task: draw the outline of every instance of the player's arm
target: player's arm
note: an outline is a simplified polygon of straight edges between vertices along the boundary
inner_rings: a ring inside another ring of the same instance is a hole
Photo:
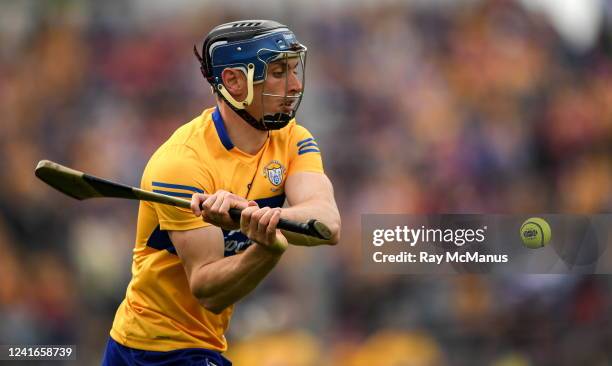
[[[224,241],[221,229],[214,226],[208,226],[192,230],[182,231],[170,231],[170,237],[183,264],[192,293],[206,309],[215,313],[219,313],[229,306],[237,302],[253,290],[273,268],[279,260],[287,245],[287,241],[276,229],[280,215],[280,209],[260,208],[253,202],[243,210],[241,220],[241,231],[256,243],[246,249],[243,253],[228,257],[224,257]]]
[[[283,209],[282,214],[283,218],[304,222],[312,218],[316,218],[325,224],[332,231],[332,236],[330,240],[317,239],[312,237],[285,231],[283,233],[291,244],[306,246],[313,246],[325,244],[332,245],[337,244],[340,238],[341,221],[337,205],[335,201],[332,183],[326,175],[321,173],[307,172],[298,172],[288,176],[285,186],[285,193],[290,207]]]

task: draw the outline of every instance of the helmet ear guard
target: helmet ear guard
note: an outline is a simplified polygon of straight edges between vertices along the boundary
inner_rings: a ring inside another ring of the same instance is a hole
[[[222,83],[217,84],[216,87],[218,91],[223,97],[227,102],[237,109],[243,109],[251,104],[253,100],[253,78],[255,66],[252,64],[248,64],[247,68],[248,70],[246,74],[247,80],[247,95],[245,100],[241,102],[235,100],[235,99],[227,90]]]
[[[303,93],[297,95],[289,96],[287,82],[285,89],[285,95],[262,93],[262,109],[264,96],[297,100],[293,105],[293,109],[289,113],[281,112],[263,113],[262,117],[258,119],[252,116],[245,108],[252,104],[254,99],[254,84],[265,82],[269,64],[289,54],[300,56],[301,68],[305,72],[305,65],[306,47],[297,41],[294,34],[285,25],[272,21],[260,20],[262,21],[241,21],[224,24],[214,28],[208,35],[204,41],[201,56],[194,45],[194,53],[199,62],[202,74],[211,85],[214,92],[220,96],[234,112],[254,127],[261,130],[279,129],[285,126],[293,119],[300,104]],[[247,95],[244,101],[237,101],[228,91],[223,84],[221,73],[227,68],[237,68],[244,72],[247,79]],[[303,90],[304,78],[303,72],[301,81]]]

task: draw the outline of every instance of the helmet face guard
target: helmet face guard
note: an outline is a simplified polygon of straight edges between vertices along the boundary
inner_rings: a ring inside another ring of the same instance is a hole
[[[213,88],[237,114],[254,127],[263,130],[278,129],[287,125],[294,117],[302,99],[305,76],[306,47],[298,42],[294,34],[284,25],[271,21],[243,21],[224,24],[217,27],[206,37],[201,57],[194,46],[194,51],[201,63],[201,71]],[[226,68],[241,69],[247,78],[247,95],[244,101],[237,101],[224,87],[221,75]],[[251,106],[255,100],[254,85],[263,84],[261,96],[261,110],[254,110],[255,117],[246,111],[246,107]],[[267,83],[267,78],[271,78]]]
[[[268,63],[267,77],[263,84],[261,96],[262,115],[261,122],[268,129],[278,129],[284,127],[294,118],[302,100],[305,80],[305,73],[306,51],[293,51],[280,53],[274,61]]]

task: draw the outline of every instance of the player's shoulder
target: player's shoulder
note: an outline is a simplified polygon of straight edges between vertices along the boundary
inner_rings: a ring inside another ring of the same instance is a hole
[[[203,137],[207,128],[210,128],[212,119],[211,115],[214,109],[210,108],[205,110],[199,115],[194,118],[190,121],[177,128],[174,132],[168,139],[164,145],[172,146],[173,145],[183,145],[188,146],[197,150],[200,146],[197,145],[206,143]]]
[[[173,156],[177,158],[185,157],[186,158],[195,158],[204,159],[208,150],[205,137],[206,129],[210,127],[212,109],[207,109],[201,114],[197,116],[190,121],[177,128],[174,132],[157,150],[154,154],[152,159],[156,158]]]
[[[189,189],[193,192],[204,192],[203,183],[211,181],[210,167],[202,159],[202,155],[186,144],[170,144],[160,147],[152,156],[146,166],[143,173],[141,183],[141,187],[145,189],[155,189],[156,184],[162,187],[171,187]]]
[[[204,136],[210,117],[210,110],[205,110],[202,114],[196,117],[189,122],[179,127],[153,154],[150,159],[146,170],[165,171],[171,171],[181,175],[190,174],[195,170],[201,169],[208,165],[210,159]]]
[[[178,178],[182,176],[190,176],[197,172],[199,166],[198,161],[200,160],[197,153],[187,145],[183,144],[164,144],[152,155],[144,170],[143,178],[147,177],[154,178],[162,177],[173,178]]]

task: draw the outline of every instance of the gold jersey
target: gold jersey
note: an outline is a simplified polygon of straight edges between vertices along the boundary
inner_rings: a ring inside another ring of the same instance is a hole
[[[315,140],[308,131],[293,120],[284,129],[269,131],[269,137],[258,153],[250,155],[235,147],[229,137],[218,109],[212,108],[178,129],[152,156],[143,173],[141,188],[169,195],[188,199],[196,192],[212,193],[222,189],[257,202],[259,206],[281,207],[285,202],[284,183],[289,175],[299,172],[323,172],[320,150]],[[233,305],[218,315],[207,311],[192,294],[181,262],[167,232],[189,230],[210,225],[187,209],[147,202],[140,202],[135,247],[133,251],[132,278],[128,286],[125,299],[118,308],[110,334],[115,341],[127,347],[153,351],[166,351],[188,348],[204,348],[223,352],[228,348],[224,335],[233,311]],[[252,243],[238,230],[224,231],[225,256],[238,255]]]

